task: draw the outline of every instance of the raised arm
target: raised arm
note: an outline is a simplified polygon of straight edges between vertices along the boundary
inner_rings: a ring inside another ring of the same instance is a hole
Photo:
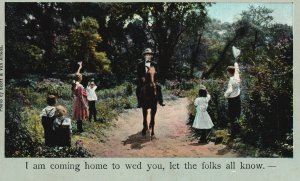
[[[77,70],[76,74],[80,74],[80,70],[82,69],[82,61],[78,62],[79,66],[78,70]]]
[[[239,67],[238,62],[236,62],[234,63],[235,71],[234,76],[237,81],[240,82],[240,71]]]
[[[209,102],[211,98],[211,96],[207,91],[207,94],[206,101]]]

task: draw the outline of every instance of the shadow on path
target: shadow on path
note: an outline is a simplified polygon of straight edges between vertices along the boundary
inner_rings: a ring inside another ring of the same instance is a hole
[[[130,148],[133,149],[141,149],[146,146],[144,145],[143,144],[151,141],[150,139],[150,135],[148,130],[146,136],[142,136],[142,134],[140,130],[138,133],[134,134],[129,136],[126,140],[122,141],[123,145],[131,144]],[[156,137],[152,138],[152,139],[156,139],[154,138]]]

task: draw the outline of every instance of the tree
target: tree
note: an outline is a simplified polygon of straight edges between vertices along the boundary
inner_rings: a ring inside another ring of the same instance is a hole
[[[158,55],[158,64],[160,76],[162,80],[171,76],[169,70],[171,66],[171,60],[174,53],[175,48],[179,41],[181,36],[192,24],[196,23],[197,18],[204,17],[206,16],[206,11],[205,7],[209,4],[205,3],[145,3],[143,4],[134,4],[133,6],[136,10],[136,14],[140,16],[143,22],[143,26],[147,31],[149,36],[153,41],[153,47],[157,49]]]
[[[194,70],[196,62],[200,49],[201,43],[203,36],[205,28],[205,25],[208,23],[209,19],[205,16],[198,16],[197,14],[193,13],[192,13],[190,18],[193,19],[194,23],[190,24],[193,26],[189,26],[188,31],[187,29],[187,34],[190,34],[193,40],[193,46],[192,44],[193,49],[191,53],[190,73],[189,77],[193,78],[194,74]]]
[[[245,22],[247,22],[249,27],[248,29],[247,36],[243,37],[243,40],[238,42],[240,48],[241,46],[244,53],[244,57],[250,57],[245,60],[248,61],[255,61],[255,57],[259,51],[265,48],[266,48],[267,42],[267,36],[268,36],[273,18],[271,14],[273,11],[264,7],[259,6],[257,7],[251,6],[250,5],[249,10],[242,12],[241,17],[241,18],[237,23],[237,24],[241,24]]]
[[[69,49],[73,58],[74,64],[78,61],[82,61],[86,64],[89,71],[96,71],[102,74],[107,73],[111,71],[110,65],[110,61],[107,57],[106,52],[101,52],[97,50],[97,44],[102,41],[102,37],[98,34],[99,24],[94,18],[88,17],[82,20],[76,28],[71,29],[70,36],[70,44]]]
[[[233,45],[237,45],[241,48],[243,52],[241,56],[246,57],[244,61],[251,61],[255,60],[255,56],[257,53],[257,48],[261,46],[265,46],[266,44],[265,38],[272,21],[273,17],[271,16],[272,10],[268,9],[264,7],[258,7],[250,6],[248,10],[241,13],[241,19],[236,22],[232,24],[232,29],[229,33],[223,50],[219,54],[219,59],[207,72],[203,73],[202,78],[208,78],[210,74],[214,72],[219,68],[225,65],[230,63],[230,59],[232,59],[231,48]]]
[[[230,62],[230,59],[229,59],[227,54],[231,52],[228,50],[231,50],[232,46],[235,43],[240,39],[244,37],[247,33],[249,28],[249,24],[246,22],[244,22],[240,24],[239,25],[234,31],[233,35],[227,37],[226,40],[225,45],[221,51],[219,52],[218,59],[207,71],[202,74],[201,78],[203,79],[207,79],[210,75],[211,73],[215,72],[221,72],[221,71],[215,71],[223,65],[229,64],[227,63]]]
[[[60,40],[64,35],[68,34],[70,22],[67,17],[66,13],[69,9],[67,3],[6,3],[6,37],[7,53],[11,55],[8,59],[12,59],[8,63],[9,72],[19,72],[19,75],[7,75],[10,76],[21,76],[25,74],[42,74],[40,75],[50,74],[56,71],[59,59],[61,58],[57,51],[58,45],[59,47],[58,36]],[[8,53],[13,52],[15,53]]]

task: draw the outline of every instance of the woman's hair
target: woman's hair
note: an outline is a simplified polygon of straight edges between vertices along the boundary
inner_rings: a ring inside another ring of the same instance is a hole
[[[72,97],[74,94],[75,96],[76,85],[76,81],[74,79],[71,84]]]
[[[233,66],[228,66],[227,68],[227,72],[228,72],[233,75],[234,75],[235,71],[235,67]]]
[[[207,97],[207,93],[206,89],[200,89],[199,92],[199,97]]]
[[[49,95],[47,98],[47,104],[50,106],[54,106],[56,103],[56,99],[57,99],[55,95]]]
[[[75,81],[79,81],[78,82],[82,81],[82,74],[78,73],[77,73],[75,77]]]
[[[65,116],[67,113],[67,111],[65,107],[61,105],[57,105],[59,106],[56,106],[56,112],[57,116],[62,117],[60,116]]]

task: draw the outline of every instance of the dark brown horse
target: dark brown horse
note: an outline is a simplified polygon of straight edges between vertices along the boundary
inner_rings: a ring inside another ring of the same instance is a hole
[[[148,124],[147,119],[148,109],[151,109],[151,117],[149,126],[151,138],[151,140],[154,134],[155,116],[157,109],[157,104],[159,99],[159,95],[161,95],[161,91],[159,86],[157,85],[156,76],[156,72],[154,67],[150,67],[147,72],[145,80],[145,84],[141,91],[140,99],[143,112],[143,126],[142,135],[145,136],[148,129]]]

